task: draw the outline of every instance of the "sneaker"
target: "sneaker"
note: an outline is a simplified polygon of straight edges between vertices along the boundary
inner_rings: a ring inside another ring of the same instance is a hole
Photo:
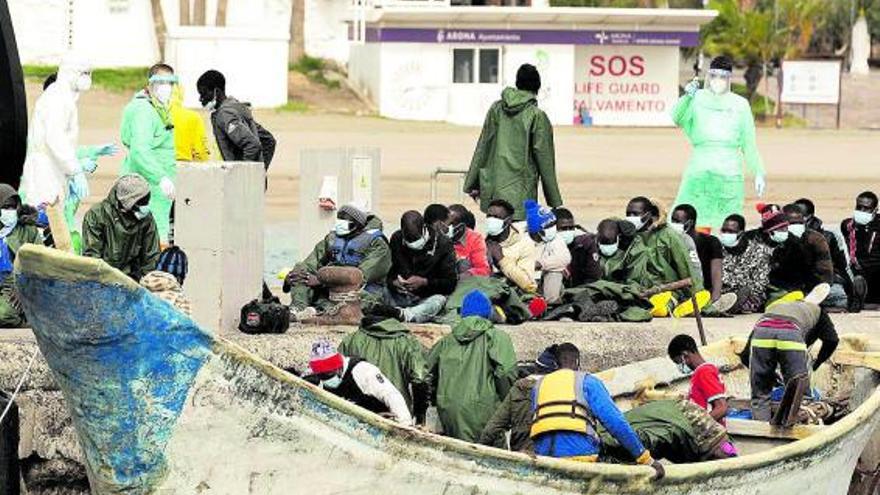
[[[295,308],[291,308],[291,320],[294,321],[301,322],[306,320],[313,319],[317,316],[318,312],[316,308],[309,306],[299,310]]]
[[[734,293],[724,293],[714,302],[710,306],[713,310],[719,313],[724,313],[728,311],[735,306],[738,300],[738,296]]]
[[[384,304],[375,304],[368,312],[370,315],[378,317],[394,319],[401,321],[403,321],[403,315],[401,309],[396,307]]]
[[[826,299],[830,293],[831,288],[829,284],[825,283],[821,283],[813,288],[804,298],[803,301],[818,305],[822,303]]]

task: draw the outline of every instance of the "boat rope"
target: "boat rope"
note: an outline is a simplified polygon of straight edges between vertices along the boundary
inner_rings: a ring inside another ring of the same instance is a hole
[[[7,404],[2,413],[0,413],[0,425],[2,425],[5,417],[14,403],[16,397],[19,392],[33,365],[40,348],[36,346],[27,366],[22,374],[18,383],[15,389],[11,395]]]

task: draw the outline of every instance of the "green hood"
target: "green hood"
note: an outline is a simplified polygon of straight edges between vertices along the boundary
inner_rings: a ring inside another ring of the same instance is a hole
[[[408,328],[399,321],[394,319],[388,319],[362,327],[361,331],[372,337],[382,339],[389,339],[401,337],[409,334],[410,332]]]
[[[502,95],[502,107],[505,112],[510,115],[515,115],[519,113],[529,106],[537,104],[536,95],[530,92],[508,87],[503,90]]]
[[[459,343],[464,344],[472,341],[484,334],[493,327],[492,321],[476,316],[469,316],[464,318],[452,328],[452,334]]]

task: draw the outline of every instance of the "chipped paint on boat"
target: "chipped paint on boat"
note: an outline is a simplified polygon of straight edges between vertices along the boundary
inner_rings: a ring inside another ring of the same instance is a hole
[[[93,492],[100,495],[128,493],[277,494],[297,493],[472,494],[482,493],[703,494],[845,493],[856,461],[878,423],[880,404],[877,373],[863,369],[851,372],[857,409],[840,421],[804,439],[736,459],[668,466],[666,479],[651,483],[648,467],[581,463],[529,456],[471,444],[396,425],[306,383],[221,338],[209,334],[103,262],[27,245],[16,259],[16,283],[41,348],[61,385],[86,456]],[[666,358],[635,363],[599,374],[619,401],[626,404],[644,381],[680,387],[683,381]],[[722,341],[706,350],[715,363],[734,359],[732,343]],[[168,398],[184,396],[179,403]],[[173,370],[161,368],[166,361]]]

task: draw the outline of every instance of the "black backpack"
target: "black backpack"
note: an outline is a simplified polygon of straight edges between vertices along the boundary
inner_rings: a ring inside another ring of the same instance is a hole
[[[288,306],[282,304],[278,298],[272,297],[253,300],[242,307],[239,325],[239,330],[248,334],[276,334],[285,333],[290,325],[290,310]]]
[[[188,258],[184,251],[177,246],[170,246],[161,252],[157,265],[156,270],[168,273],[174,276],[182,286],[187,275],[188,271]]]

